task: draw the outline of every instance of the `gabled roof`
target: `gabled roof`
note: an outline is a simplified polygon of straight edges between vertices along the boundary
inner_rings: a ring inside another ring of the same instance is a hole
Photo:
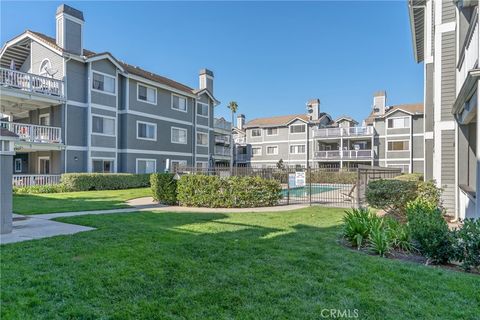
[[[296,114],[292,115],[278,116],[271,117],[259,118],[251,120],[245,124],[245,127],[253,127],[274,126],[285,126],[293,121],[297,119],[306,122],[308,122],[308,116],[304,114]]]
[[[345,115],[343,115],[334,120],[335,123],[337,123],[342,120],[344,120],[355,123],[356,124],[358,124],[358,122],[354,119],[352,117]]]
[[[364,121],[366,125],[372,124],[376,120],[374,119],[379,119],[387,117],[393,113],[397,111],[402,111],[409,114],[414,115],[419,115],[424,114],[424,107],[423,103],[417,103],[415,104],[408,104],[396,105],[388,107],[387,107],[386,111],[384,115],[375,116],[372,109],[372,111],[369,115]]]

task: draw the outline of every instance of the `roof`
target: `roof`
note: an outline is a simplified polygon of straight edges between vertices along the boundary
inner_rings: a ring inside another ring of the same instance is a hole
[[[65,4],[61,4],[57,9],[56,14],[57,15],[64,13],[81,20],[84,21],[83,13],[80,11]]]
[[[351,122],[358,123],[356,120],[351,117],[346,115],[341,115],[343,116],[339,116],[336,120],[333,121],[336,123],[340,121],[341,120],[346,120]]]
[[[415,60],[418,63],[424,61],[424,33],[425,25],[424,21],[425,13],[425,0],[408,0],[409,13],[410,25],[412,37],[414,54]]]
[[[253,119],[245,124],[245,127],[249,127],[272,126],[279,126],[286,125],[292,121],[296,119],[299,119],[305,121],[305,122],[309,121],[309,117],[307,115],[303,114],[295,114],[293,115],[289,115],[269,117]],[[324,113],[321,114],[324,115]]]
[[[3,137],[11,137],[15,138],[19,137],[18,135],[13,132],[12,132],[7,129],[3,127],[0,127],[0,136]]]
[[[145,70],[137,66],[134,66],[124,62],[116,60],[112,54],[108,52],[96,53],[90,50],[84,49],[83,51],[83,55],[88,58],[92,58],[100,55],[107,54],[113,57],[128,73],[142,77],[146,79],[166,85],[173,88],[190,94],[194,94],[194,89],[178,82],[154,73]],[[55,39],[39,32],[35,32],[30,30],[26,30],[26,33],[32,35],[37,39],[54,48],[62,52],[69,53],[67,51],[57,45]]]
[[[413,115],[417,115],[424,114],[424,107],[423,103],[416,103],[414,104],[408,104],[396,105],[387,107],[386,112],[384,115],[375,116],[372,109],[372,111],[369,115],[364,121],[367,125],[373,123],[375,119],[380,118],[384,118],[397,111],[403,111],[409,113]]]

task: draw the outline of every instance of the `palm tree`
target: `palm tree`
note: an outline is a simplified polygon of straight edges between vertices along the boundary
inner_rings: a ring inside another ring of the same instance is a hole
[[[233,101],[231,101],[228,106],[228,107],[231,111],[231,121],[233,127],[234,121],[234,116],[238,109],[238,105],[237,102]],[[230,141],[230,173],[232,173],[233,169],[233,141]]]

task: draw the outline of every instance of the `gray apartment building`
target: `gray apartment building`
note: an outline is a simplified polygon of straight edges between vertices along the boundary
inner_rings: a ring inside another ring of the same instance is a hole
[[[448,213],[456,218],[463,219],[467,217],[480,217],[480,207],[477,203],[480,193],[480,173],[478,169],[479,164],[480,132],[478,126],[480,115],[478,110],[479,44],[478,1],[474,0],[409,0],[409,11],[415,61],[424,63],[424,83],[425,171],[426,179],[434,179],[443,190],[443,203]]]
[[[3,44],[0,55],[1,125],[20,136],[20,140],[16,144],[17,155],[14,160],[14,173],[17,184],[27,184],[36,179],[38,183],[57,180],[62,172],[117,172],[144,173],[160,171],[177,166],[206,166],[212,158],[215,150],[214,109],[219,103],[214,96],[214,74],[208,69],[201,70],[199,76],[199,88],[195,89],[183,84],[121,61],[108,52],[97,53],[84,48],[84,13],[63,4],[56,11],[56,38],[28,30]]]
[[[222,117],[218,118],[214,118],[214,155],[213,155],[216,166],[229,166],[232,152],[231,148],[232,136],[232,123],[228,121],[225,118]]]

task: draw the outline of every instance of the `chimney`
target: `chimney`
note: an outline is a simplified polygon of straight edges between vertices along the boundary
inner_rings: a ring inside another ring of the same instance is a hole
[[[83,32],[84,18],[82,12],[67,5],[63,4],[57,8],[56,15],[56,42],[58,46],[71,53],[79,55],[83,55]]]
[[[245,115],[243,114],[239,114],[237,117],[237,127],[239,130],[243,130],[244,129],[245,119]]]
[[[320,99],[316,98],[318,99],[312,99],[307,102],[307,113],[311,121],[315,121],[319,120],[320,116]]]
[[[386,92],[384,91],[379,91],[374,93],[373,102],[373,111],[374,115],[384,115],[386,110]]]
[[[213,94],[213,85],[214,75],[212,71],[208,69],[201,69],[199,75],[199,90],[206,89],[212,94]]]

